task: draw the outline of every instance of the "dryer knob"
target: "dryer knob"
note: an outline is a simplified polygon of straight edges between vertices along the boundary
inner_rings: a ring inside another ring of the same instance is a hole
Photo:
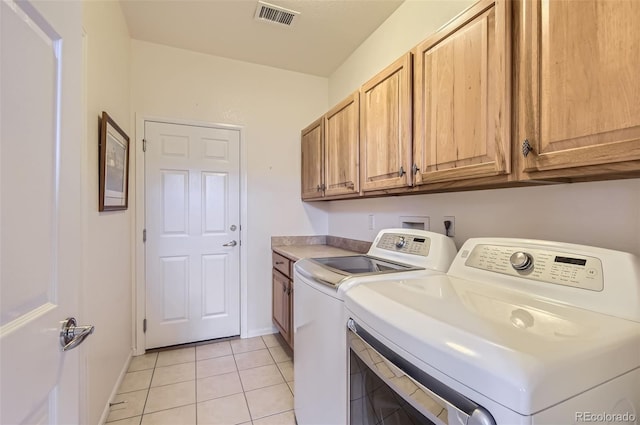
[[[510,258],[510,262],[512,266],[515,270],[521,271],[525,271],[531,269],[533,265],[533,259],[531,255],[525,252],[518,251],[512,254]]]
[[[406,241],[404,236],[400,236],[395,245],[396,245],[397,248],[402,248],[406,245]]]

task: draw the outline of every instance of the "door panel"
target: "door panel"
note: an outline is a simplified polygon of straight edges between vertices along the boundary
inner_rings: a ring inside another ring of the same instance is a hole
[[[272,304],[273,318],[276,323],[285,336],[289,334],[289,319],[285,305],[286,298],[285,296],[288,283],[288,279],[282,276],[274,270],[272,273],[273,277]]]
[[[352,194],[358,194],[359,190],[359,92],[355,93],[331,109],[325,116],[325,169],[324,173],[325,183],[325,196]]]
[[[202,317],[211,317],[225,313],[225,286],[214,284],[219,279],[226,280],[228,272],[228,255],[224,254],[216,254],[214,255],[206,255],[202,257],[202,267],[203,271],[202,288],[203,297],[202,298]]]
[[[0,396],[0,423],[79,423],[78,360],[77,351],[62,352],[59,338],[61,322],[77,313],[81,250],[80,184],[81,96],[81,4],[76,2],[48,3],[16,2],[5,0],[0,3],[0,89],[1,95],[0,194],[0,368],[2,373]]]
[[[324,117],[322,117],[301,131],[301,196],[303,200],[317,198],[321,198],[324,193],[323,185],[324,181]]]
[[[189,313],[188,300],[189,294],[188,257],[184,256],[180,257],[166,257],[160,258],[162,273],[161,271],[162,291],[161,298],[163,302],[162,317],[161,323],[167,323],[188,320]]]
[[[420,170],[415,178],[416,184],[433,183],[506,174],[510,173],[510,46],[509,41],[510,1],[480,1],[436,35],[428,39],[416,48],[416,63],[415,94],[416,98],[414,160]]]
[[[366,191],[407,186],[411,183],[411,174],[412,112],[411,77],[412,55],[408,53],[399,59],[362,86],[360,90],[361,103],[360,132],[361,183],[363,191]]]
[[[146,226],[147,232],[146,252],[147,322],[146,347],[150,348],[236,335],[240,332],[239,221],[239,130],[182,125],[147,121],[145,125],[145,138],[147,145],[145,161]],[[233,240],[238,242],[238,246],[222,246]]]
[[[640,67],[640,56],[630,53],[640,51],[640,32],[636,24],[640,18],[640,3],[634,0],[606,1],[586,0],[579,2],[531,1],[524,3],[524,52],[526,62],[537,65],[521,67],[521,85],[532,88],[522,93],[521,116],[528,121],[525,126],[521,119],[520,142],[526,138],[533,147],[533,153],[522,160],[524,171],[549,170],[612,163],[640,159],[640,104],[637,100],[640,95],[640,81],[637,77],[637,71]]]
[[[180,234],[186,235],[188,231],[188,195],[189,189],[188,185],[189,175],[188,171],[184,170],[162,170],[162,183],[163,204],[158,213],[162,214],[163,222],[163,235],[169,235],[171,234],[176,235]]]
[[[203,173],[203,186],[202,195],[204,204],[203,231],[206,234],[214,234],[225,233],[225,223],[229,221],[226,217],[226,210],[217,207],[218,201],[222,199],[227,203],[228,199],[227,190],[229,186],[228,177],[226,173]]]

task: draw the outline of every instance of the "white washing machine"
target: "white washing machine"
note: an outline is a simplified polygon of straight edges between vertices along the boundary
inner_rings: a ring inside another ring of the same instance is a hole
[[[364,425],[381,423],[409,424],[420,423],[451,424],[512,424],[543,425],[576,424],[587,422],[637,424],[640,416],[640,260],[627,253],[578,245],[521,239],[480,238],[467,240],[446,274],[420,279],[402,279],[358,286],[345,294],[345,306],[349,317],[347,334],[350,342],[350,425]]]
[[[372,281],[379,281],[399,276],[416,278],[434,274],[442,274],[446,272],[456,253],[456,248],[451,239],[443,235],[426,231],[407,229],[389,229],[380,231],[366,255],[312,259],[304,259],[296,262],[294,276],[294,354],[295,395],[294,400],[296,418],[299,425],[345,425],[347,420],[347,347],[345,333],[346,317],[343,304],[344,293],[355,286]]]

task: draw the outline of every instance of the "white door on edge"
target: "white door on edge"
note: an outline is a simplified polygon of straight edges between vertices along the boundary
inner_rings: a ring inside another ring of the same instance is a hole
[[[236,335],[240,334],[240,275],[239,271],[240,243],[239,175],[240,147],[240,131],[235,129],[195,126],[146,121],[144,135],[146,143],[145,164],[146,258],[146,349]]]
[[[83,117],[81,92],[82,70],[82,10],[80,2],[36,2],[0,0],[0,244],[0,424],[79,424],[79,350],[63,351],[60,342],[61,326],[65,319],[77,313],[79,284],[81,273],[81,196],[81,143]]]

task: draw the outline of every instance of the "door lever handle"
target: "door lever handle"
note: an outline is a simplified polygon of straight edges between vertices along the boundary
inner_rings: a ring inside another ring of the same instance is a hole
[[[237,244],[238,243],[234,240],[233,240],[229,242],[222,245],[222,246],[227,247],[235,247]]]
[[[63,322],[60,334],[60,341],[63,351],[71,350],[81,344],[88,336],[94,332],[94,325],[86,326],[77,326],[76,318],[70,317]]]

